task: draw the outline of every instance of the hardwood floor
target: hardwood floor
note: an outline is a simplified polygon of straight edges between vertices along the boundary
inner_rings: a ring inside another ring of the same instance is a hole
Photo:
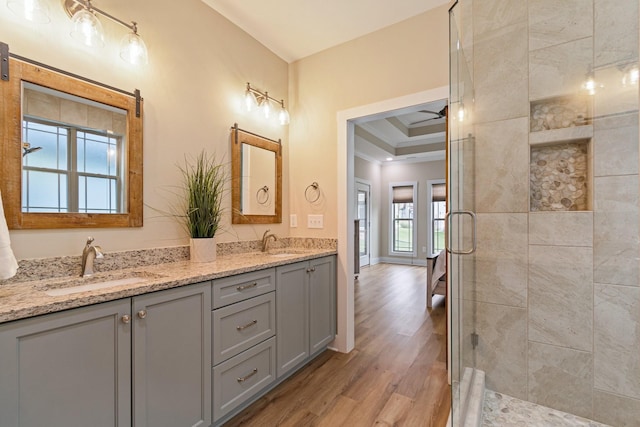
[[[445,316],[444,299],[438,296],[433,309],[426,309],[425,284],[426,268],[385,264],[363,268],[355,286],[355,313],[356,345],[354,350],[348,354],[326,351],[304,368],[228,422],[224,426],[351,426],[445,426],[450,408],[450,388],[447,383],[445,337]]]

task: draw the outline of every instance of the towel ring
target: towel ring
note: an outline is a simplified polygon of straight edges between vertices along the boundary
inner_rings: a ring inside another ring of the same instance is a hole
[[[319,190],[319,185],[318,183],[314,181],[314,182],[305,188],[305,199],[310,203],[314,203],[319,200],[321,193]],[[317,193],[315,198],[311,199],[309,195],[311,194],[309,191],[311,188],[317,192],[315,193]]]
[[[269,187],[265,185],[257,190],[256,195],[256,199],[258,204],[263,205],[267,204],[269,200],[270,195],[269,192]],[[260,195],[261,197],[261,193],[264,193],[263,200],[261,200]]]

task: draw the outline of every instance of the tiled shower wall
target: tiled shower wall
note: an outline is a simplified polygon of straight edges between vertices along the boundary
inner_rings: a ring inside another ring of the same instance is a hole
[[[489,389],[613,425],[636,426],[640,417],[640,325],[638,169],[638,85],[627,73],[638,64],[638,0],[472,0],[473,23],[472,70],[475,90],[475,196],[478,219],[478,248],[475,260],[475,279],[462,293],[474,312],[464,314],[468,322],[473,322],[480,338],[475,353],[465,349],[463,356],[468,366],[475,356],[476,366],[486,372]],[[587,187],[590,202],[585,211],[530,212],[530,165],[531,145],[583,140],[589,145]],[[532,129],[532,106],[549,99],[577,99],[586,95],[582,86],[590,72],[596,83],[596,93],[588,98],[590,116],[566,128]]]

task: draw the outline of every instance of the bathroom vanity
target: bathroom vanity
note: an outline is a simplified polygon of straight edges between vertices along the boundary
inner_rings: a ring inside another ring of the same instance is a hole
[[[199,264],[180,262],[137,268],[129,273],[145,279],[141,282],[57,296],[46,295],[49,281],[36,281],[0,286],[0,370],[0,426],[46,426],[52,427],[73,425],[175,427],[220,425],[303,366],[325,349],[335,336],[335,250],[307,250],[296,253],[270,254],[251,253],[223,256],[213,263]],[[106,279],[126,275],[126,270],[104,274]]]

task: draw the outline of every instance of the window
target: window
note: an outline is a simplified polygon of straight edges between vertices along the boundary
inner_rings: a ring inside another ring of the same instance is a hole
[[[431,185],[431,241],[432,245],[431,249],[431,253],[434,254],[438,253],[444,249],[445,216],[446,214],[446,191],[444,183],[440,183]]]
[[[397,183],[391,185],[391,252],[395,254],[415,255],[416,230],[415,223],[415,203],[417,183]]]
[[[23,141],[28,141],[23,154],[22,212],[70,212],[93,213],[121,213],[122,196],[122,137],[108,132],[90,131],[43,120],[24,117],[23,126]]]

